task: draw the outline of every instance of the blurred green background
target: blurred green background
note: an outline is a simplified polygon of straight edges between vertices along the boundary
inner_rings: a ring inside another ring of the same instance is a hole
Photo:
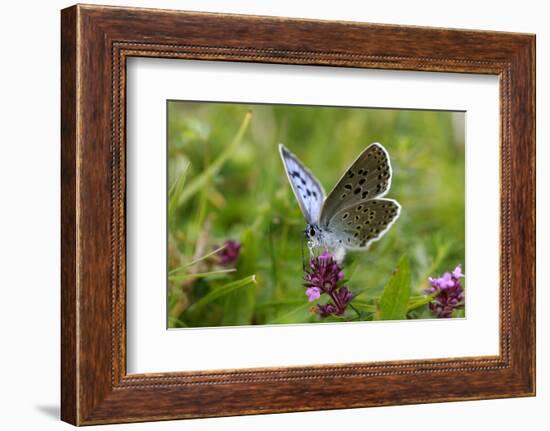
[[[168,327],[189,327],[317,322],[328,321],[311,312],[303,284],[302,256],[305,222],[288,182],[276,145],[283,142],[318,178],[328,193],[349,165],[372,142],[381,142],[389,152],[393,170],[392,187],[386,196],[397,200],[402,206],[401,216],[381,240],[371,245],[367,252],[349,252],[343,266],[349,289],[356,294],[362,292],[353,302],[369,321],[374,317],[378,300],[400,258],[407,255],[411,272],[411,301],[422,297],[429,276],[438,276],[465,262],[465,194],[464,113],[431,111],[168,101],[168,214],[169,225]],[[214,250],[231,239],[241,243],[240,257],[234,268],[220,265]],[[407,318],[431,318],[426,306],[409,310]]]

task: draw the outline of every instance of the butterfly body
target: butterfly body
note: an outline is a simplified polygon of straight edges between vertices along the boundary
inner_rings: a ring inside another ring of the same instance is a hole
[[[318,224],[307,224],[306,228],[304,232],[307,240],[310,247],[315,247],[330,246],[330,248],[336,247],[338,242],[337,238],[330,234],[332,233],[326,229],[322,229]]]
[[[342,261],[345,256],[346,251],[345,247],[341,245],[341,240],[337,234],[330,231],[327,227],[323,228],[317,224],[308,224],[304,233],[307,240],[308,247],[312,254],[318,254],[326,249],[331,250],[337,258],[338,261]]]
[[[311,253],[316,249],[328,249],[343,259],[346,250],[365,250],[373,242],[381,238],[400,215],[400,206],[395,200],[382,198],[390,188],[392,173],[389,156],[382,144],[374,143],[367,147],[352,164],[337,183],[331,192],[326,196],[323,187],[308,169],[282,144],[278,145],[287,176],[307,224],[305,233]]]

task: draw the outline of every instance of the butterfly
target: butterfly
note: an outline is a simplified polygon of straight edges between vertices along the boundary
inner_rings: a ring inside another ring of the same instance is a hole
[[[379,143],[373,143],[366,148],[350,166],[327,196],[321,184],[296,156],[289,151],[283,144],[279,144],[279,152],[290,184],[307,224],[305,234],[311,254],[318,248],[327,249],[333,252],[337,260],[341,262],[344,258],[347,250],[366,250],[371,243],[380,239],[389,229],[400,215],[401,208],[398,202],[392,199],[383,198],[391,187],[392,171],[389,155],[386,149]]]

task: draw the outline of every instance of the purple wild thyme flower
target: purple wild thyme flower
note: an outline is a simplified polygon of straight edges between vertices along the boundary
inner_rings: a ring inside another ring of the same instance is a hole
[[[308,300],[309,302],[313,302],[314,300],[319,299],[321,294],[321,290],[317,287],[311,287],[306,290],[306,295],[308,296]]]
[[[343,286],[340,289],[335,292],[335,296],[340,306],[344,311],[347,306],[351,301],[353,297],[353,296],[352,292],[347,289],[347,287]]]
[[[462,275],[462,270],[460,265],[459,265],[453,270],[452,274],[453,278],[457,279],[457,280],[464,277],[463,273]]]
[[[241,246],[237,241],[233,240],[227,240],[225,243],[223,248],[217,252],[217,255],[219,260],[219,264],[223,266],[232,266],[236,264],[238,260]]]
[[[453,311],[463,305],[464,297],[464,290],[459,279],[464,277],[461,267],[457,266],[452,272],[446,272],[442,277],[436,278],[429,277],[430,287],[424,291],[426,294],[431,295],[437,292],[436,296],[428,305],[431,312],[439,318],[450,318]]]
[[[306,272],[304,276],[304,285],[307,287],[306,294],[310,303],[320,298],[321,294],[326,294],[331,298],[331,302],[324,304],[318,304],[313,310],[322,317],[326,317],[330,315],[343,315],[352,299],[353,295],[346,287],[342,285],[344,275],[342,269],[334,259],[332,254],[325,250],[322,254],[316,257],[312,257],[310,261],[310,268]]]
[[[333,314],[336,314],[337,311],[335,306],[331,303],[325,304],[327,305],[318,304],[316,309],[314,309],[317,314],[321,317],[327,317]]]
[[[325,250],[320,256],[311,258],[310,263],[310,269],[304,276],[305,286],[309,288],[317,288],[323,293],[328,293],[336,289],[339,281],[343,279],[343,271],[333,258],[332,254]]]

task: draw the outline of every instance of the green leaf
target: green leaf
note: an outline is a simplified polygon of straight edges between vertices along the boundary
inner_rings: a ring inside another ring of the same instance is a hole
[[[251,284],[256,283],[256,279],[255,275],[252,275],[236,281],[215,289],[204,296],[192,305],[186,310],[186,313],[191,313],[196,312],[205,306],[216,300],[237,290],[245,287]]]
[[[378,311],[376,315],[376,320],[397,320],[406,319],[406,315],[407,311],[411,288],[411,277],[409,261],[407,257],[403,256],[400,260],[397,267],[385,287],[378,305]]]
[[[210,178],[216,175],[225,163],[230,157],[239,145],[250,123],[251,118],[251,114],[249,111],[245,116],[237,133],[233,140],[216,160],[209,165],[202,173],[193,179],[183,191],[179,200],[179,205],[183,204],[205,185]]]

